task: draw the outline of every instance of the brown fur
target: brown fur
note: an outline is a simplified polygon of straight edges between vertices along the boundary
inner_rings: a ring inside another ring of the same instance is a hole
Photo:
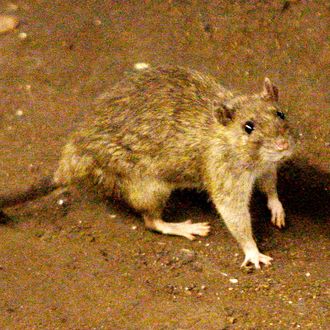
[[[207,191],[226,224],[245,252],[245,264],[252,261],[258,269],[259,262],[268,263],[272,259],[259,253],[252,236],[250,216],[248,207],[253,184],[259,178],[261,188],[268,194],[270,206],[279,203],[276,191],[276,165],[291,154],[293,142],[289,134],[286,121],[276,116],[278,91],[266,77],[263,91],[259,94],[242,96],[225,89],[212,77],[198,72],[177,67],[150,69],[133,73],[99,98],[93,118],[86,122],[73,134],[64,149],[54,179],[55,185],[65,186],[82,182],[95,187],[109,196],[119,197],[123,199],[144,216],[146,227],[165,233],[180,235],[193,239],[195,235],[206,235],[209,230],[208,224],[167,224],[161,220],[162,211],[171,192],[179,188],[195,188]],[[243,127],[247,121],[254,121],[255,130],[249,135]],[[280,227],[284,224],[284,220],[276,220],[276,213],[274,223]],[[288,145],[285,150],[278,150],[276,144]],[[278,215],[284,217],[284,213],[280,210]]]

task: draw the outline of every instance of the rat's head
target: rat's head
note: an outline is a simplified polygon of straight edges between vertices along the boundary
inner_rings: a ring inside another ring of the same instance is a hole
[[[292,154],[294,143],[289,131],[286,116],[277,103],[278,99],[278,91],[277,87],[273,85],[269,79],[265,77],[263,91],[259,94],[248,96],[239,96],[234,98],[223,104],[223,124],[230,126],[232,131],[235,135],[235,142],[238,148],[241,147],[246,150],[255,158],[263,162],[277,162],[287,158]]]

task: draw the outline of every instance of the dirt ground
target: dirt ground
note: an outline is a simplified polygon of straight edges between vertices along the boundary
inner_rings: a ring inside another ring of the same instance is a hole
[[[5,211],[8,216],[1,219],[0,232],[0,329],[329,329],[329,172],[330,129],[329,92],[329,3],[325,1],[103,1],[22,1],[0,1],[0,13],[14,14],[21,20],[18,29],[0,36],[0,194],[24,188],[55,170],[60,151],[70,131],[92,111],[94,98],[119,79],[138,62],[146,62],[152,65],[177,64],[211,73],[227,86],[246,92],[260,90],[264,77],[268,76],[279,86],[281,101],[297,137],[297,150],[294,158],[280,169],[279,192],[286,210],[288,226],[282,232],[271,226],[265,200],[257,191],[253,196],[251,206],[255,234],[260,248],[274,258],[273,265],[258,271],[239,269],[244,256],[205,195],[187,191],[174,193],[164,216],[168,221],[209,221],[212,226],[211,236],[193,242],[177,237],[168,237],[145,231],[140,217],[121,205],[96,201],[76,191],[72,204],[67,208],[59,207],[55,194]]]

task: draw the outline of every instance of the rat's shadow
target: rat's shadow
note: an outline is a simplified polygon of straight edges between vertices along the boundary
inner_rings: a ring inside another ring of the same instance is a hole
[[[306,160],[302,159],[294,159],[287,162],[280,168],[279,173],[278,191],[289,212],[296,215],[303,215],[309,218],[314,222],[325,223],[329,221],[330,217],[330,174],[323,172],[308,164]]]

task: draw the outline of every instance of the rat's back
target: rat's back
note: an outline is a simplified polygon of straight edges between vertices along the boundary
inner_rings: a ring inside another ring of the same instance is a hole
[[[140,175],[153,176],[180,186],[199,186],[201,181],[200,174],[200,154],[203,148],[202,142],[208,134],[208,127],[215,120],[212,111],[212,104],[216,101],[221,101],[231,93],[221,86],[210,76],[178,67],[149,69],[131,74],[99,98],[95,113],[92,119],[86,122],[82,128],[72,135],[71,140],[65,148],[58,173],[63,172],[62,178],[70,178],[73,182],[82,177],[92,176],[97,181],[104,181],[106,176],[125,176]],[[98,173],[102,173],[102,179],[94,177]]]
[[[106,135],[111,131],[111,138],[118,137],[121,141],[135,137],[135,147],[145,149],[148,144],[152,150],[159,146],[164,147],[164,141],[168,146],[170,138],[175,137],[175,142],[182,134],[188,133],[190,137],[193,130],[197,136],[201,130],[205,130],[205,126],[212,117],[212,101],[221,101],[231,93],[215,81],[213,77],[180,67],[171,67],[165,68],[161,67],[132,73],[126,78],[100,97],[97,107],[95,120],[93,125],[98,127],[100,132]]]

